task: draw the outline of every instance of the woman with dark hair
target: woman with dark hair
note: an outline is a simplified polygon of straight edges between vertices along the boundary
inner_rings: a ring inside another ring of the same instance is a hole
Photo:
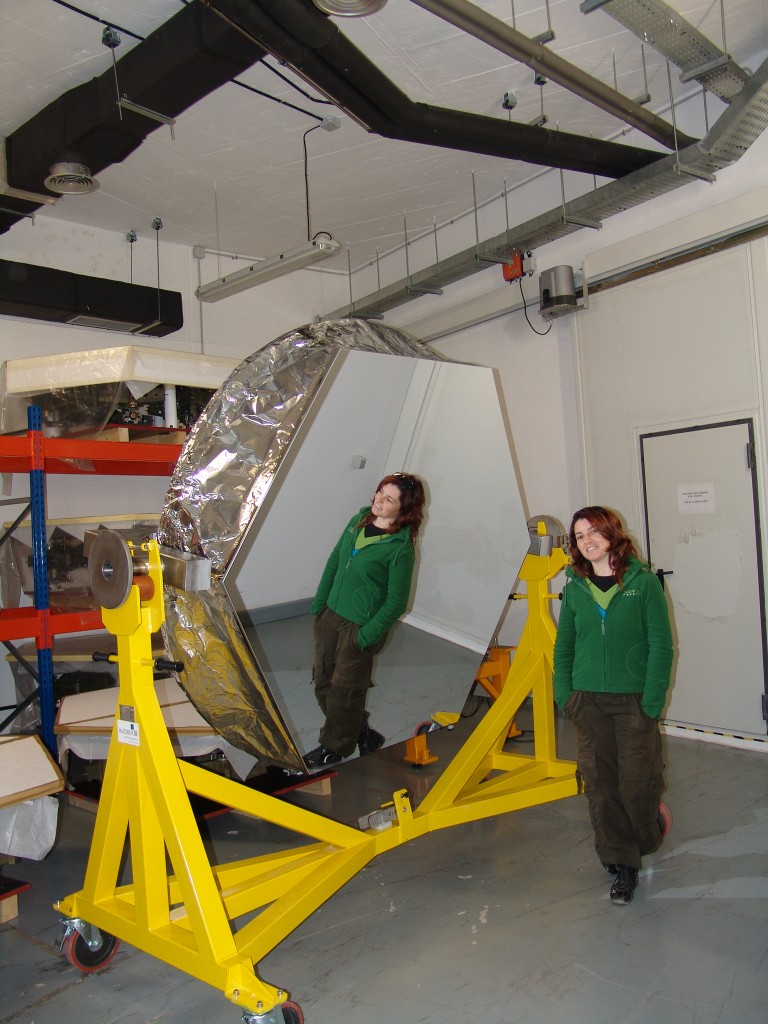
[[[663,789],[663,767],[659,721],[669,686],[673,649],[667,604],[660,582],[648,566],[639,560],[633,541],[627,536],[616,513],[600,506],[589,506],[574,513],[569,536],[572,565],[566,571],[568,582],[564,588],[554,653],[554,689],[556,704],[575,725],[578,744],[578,767],[584,782],[595,839],[595,848],[605,870],[615,877],[609,894],[613,903],[627,904],[637,885],[642,856],[658,850],[668,826],[667,811],[660,802]]]
[[[333,765],[350,756],[357,745],[361,756],[381,748],[386,738],[369,725],[366,704],[374,658],[384,645],[388,632],[408,606],[415,560],[415,540],[423,519],[425,494],[422,482],[410,473],[396,473],[383,477],[369,506],[365,506],[349,521],[327,562],[313,602],[315,650],[313,668],[314,693],[325,718],[319,737],[319,745],[304,757],[309,768]]]

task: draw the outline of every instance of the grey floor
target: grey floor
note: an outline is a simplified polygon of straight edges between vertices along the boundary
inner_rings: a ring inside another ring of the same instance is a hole
[[[311,1024],[357,1021],[375,1024],[465,1024],[757,1024],[768,1022],[768,755],[672,736],[664,738],[668,784],[665,798],[674,815],[673,828],[660,852],[648,859],[633,903],[615,907],[608,899],[609,880],[596,860],[583,796],[429,834],[375,859],[268,955],[257,968],[261,978],[288,991]],[[0,926],[0,1022],[75,1024],[184,1024],[240,1020],[240,1012],[220,992],[125,944],[103,971],[83,975],[53,950],[59,924],[51,902],[82,887],[94,813],[62,804],[60,837],[45,861],[22,860],[3,871],[32,884],[19,898],[19,918]],[[407,784],[418,804],[474,721],[469,719],[456,730],[430,734],[429,742],[441,761],[419,770],[403,764],[401,745],[343,764],[326,797],[297,791],[284,798],[350,823]],[[227,811],[200,824],[215,857],[222,861],[252,856],[285,841],[266,823]],[[575,743],[569,723],[557,721],[560,756],[572,757]],[[530,714],[524,707],[516,724],[530,729]]]

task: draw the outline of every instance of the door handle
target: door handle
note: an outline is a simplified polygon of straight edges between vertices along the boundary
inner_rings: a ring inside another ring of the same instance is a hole
[[[664,577],[667,575],[672,575],[674,571],[670,570],[656,569],[655,573],[663,589],[665,585],[664,582]]]

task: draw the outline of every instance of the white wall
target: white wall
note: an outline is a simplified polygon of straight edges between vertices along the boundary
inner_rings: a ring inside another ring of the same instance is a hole
[[[528,515],[550,514],[568,526],[573,511],[589,501],[612,503],[613,488],[608,495],[588,487],[583,475],[583,449],[577,399],[580,387],[574,368],[576,327],[588,338],[588,311],[580,312],[552,321],[552,331],[542,337],[533,332],[547,329],[538,312],[538,286],[535,277],[523,283],[533,329],[520,309],[432,341],[434,348],[455,358],[480,362],[498,369]],[[693,180],[674,192],[607,220],[600,232],[585,228],[534,253],[539,270],[567,263],[579,272],[586,261],[606,265],[610,254],[619,265],[635,250],[646,253],[658,230],[659,252],[674,239],[706,238],[715,222],[719,227],[730,216],[734,226],[765,209],[765,167],[768,160],[768,133],[764,133],[739,162],[719,173],[714,184]],[[653,401],[646,378],[662,373],[669,345],[674,345],[676,362],[695,366],[697,380],[705,382],[705,393],[717,393],[728,368],[723,347],[701,353],[695,332],[679,329],[686,310],[665,323],[657,318],[649,332],[653,358],[635,352],[636,363],[643,369],[644,387],[636,389],[636,402]],[[493,268],[450,287],[442,297],[424,297],[389,314],[390,321],[405,328],[448,306],[459,311],[463,304],[498,306],[498,292],[518,285],[502,285],[500,268]],[[766,271],[759,270],[750,281],[737,275],[732,287],[753,288],[758,296],[754,315],[765,323]],[[512,604],[499,636],[502,642],[516,642],[524,613],[523,601]],[[605,452],[627,454],[626,437],[614,438],[610,429],[605,436]],[[592,461],[604,467],[600,480],[605,482],[616,469],[617,457],[602,462],[598,452]],[[677,413],[677,395],[665,389],[661,399],[673,420]],[[764,509],[768,465],[763,461],[760,471]],[[657,280],[651,276],[647,283],[647,303],[652,304]],[[718,292],[727,285],[716,273],[708,286]],[[723,333],[722,346],[732,346],[733,323]],[[766,243],[753,243],[751,260],[757,260]],[[630,491],[631,507],[622,510],[634,523],[636,507]],[[702,273],[700,263],[693,263],[691,274]],[[606,349],[602,357],[609,361],[613,354]]]
[[[568,524],[572,511],[593,495],[586,493],[581,474],[581,451],[572,347],[573,316],[560,318],[545,337],[533,332],[547,329],[537,312],[539,294],[535,278],[524,282],[533,329],[519,310],[433,343],[445,355],[498,368],[527,514],[550,514]],[[201,309],[192,296],[200,271],[205,281],[218,276],[212,265],[198,264],[188,250],[161,243],[161,285],[184,294],[185,325],[180,333],[147,344],[186,351],[240,357],[250,354],[274,337],[348,301],[349,291],[345,275],[303,271],[300,288],[296,277],[283,279]],[[600,232],[584,229],[535,253],[539,270],[565,263],[579,269],[590,254],[764,186],[768,139],[764,134],[737,164],[719,173],[714,184],[693,180],[672,193],[607,220]],[[95,232],[39,216],[35,226],[25,220],[0,239],[0,257],[127,279],[129,247],[122,233]],[[3,357],[62,352],[126,343],[126,336],[2,318],[0,324]],[[443,297],[425,296],[388,313],[387,321],[403,327],[437,309],[492,295],[503,286],[499,267],[492,267],[446,289]],[[509,197],[510,222],[514,224],[560,203],[559,173],[532,173],[530,186]],[[472,216],[450,225],[441,237],[440,257],[472,244],[475,235]],[[146,243],[134,252],[134,282],[156,284],[155,247]],[[498,233],[505,223],[504,203],[482,210],[481,237]],[[376,268],[369,268],[355,277],[354,294],[360,298],[375,288]],[[402,254],[382,262],[382,284],[403,276]],[[434,243],[427,238],[420,262],[418,243],[411,249],[411,273],[434,258]],[[585,176],[565,175],[567,199],[592,186]],[[701,364],[700,372],[716,378],[724,371],[720,362]],[[502,631],[501,641],[513,642],[518,628],[511,618]],[[682,342],[695,356],[695,340],[685,338]],[[484,456],[479,442],[478,459]]]

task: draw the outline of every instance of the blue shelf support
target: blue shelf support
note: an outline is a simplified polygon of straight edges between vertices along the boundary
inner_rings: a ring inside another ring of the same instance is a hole
[[[36,639],[39,681],[39,700],[41,720],[41,738],[53,757],[58,761],[58,752],[54,732],[54,719],[55,707],[48,574],[42,416],[41,407],[31,405],[28,409],[28,433],[31,447],[30,478],[30,498],[32,533],[32,550],[34,597],[34,605],[38,615],[38,632]]]

